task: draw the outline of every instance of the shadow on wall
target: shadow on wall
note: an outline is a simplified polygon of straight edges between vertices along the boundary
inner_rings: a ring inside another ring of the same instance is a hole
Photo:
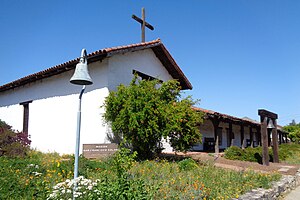
[[[15,89],[3,92],[0,96],[0,107],[12,105],[21,103],[29,100],[33,100],[44,99],[57,96],[64,96],[74,94],[79,94],[81,87],[74,85],[69,82],[73,74],[74,70],[70,70],[70,71],[37,81]],[[86,92],[101,88],[108,87],[107,77],[105,76],[105,72],[106,68],[96,63],[89,64],[91,76],[95,77],[93,85],[87,87]]]

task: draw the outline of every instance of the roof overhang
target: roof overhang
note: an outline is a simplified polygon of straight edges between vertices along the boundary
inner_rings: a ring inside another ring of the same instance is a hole
[[[87,55],[88,59],[88,63],[99,61],[117,54],[147,49],[152,49],[154,53],[172,77],[180,82],[181,89],[185,90],[186,89],[193,89],[191,84],[180,68],[160,40],[159,39],[148,42],[140,43],[128,45],[102,49],[94,52]],[[76,65],[79,61],[79,57],[75,59],[71,60],[62,64],[51,67],[47,69],[24,77],[4,85],[0,86],[0,92],[2,92],[19,87],[23,86],[30,83],[40,80],[63,73],[67,71],[74,70]]]
[[[194,110],[197,111],[204,113],[204,117],[207,119],[219,119],[219,120],[224,122],[231,123],[239,125],[249,126],[253,127],[260,128],[261,124],[260,122],[253,120],[249,118],[240,118],[225,114],[224,114],[210,110],[205,109],[197,107],[193,107]],[[282,129],[282,126],[278,125],[277,126],[277,131],[283,132],[284,133],[288,133]]]

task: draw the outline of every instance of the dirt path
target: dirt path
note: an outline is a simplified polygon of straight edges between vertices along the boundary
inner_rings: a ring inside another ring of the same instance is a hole
[[[215,156],[212,154],[205,153],[201,152],[190,152],[185,154],[181,153],[177,155],[181,156],[185,156],[192,157],[192,158],[201,162],[213,162],[216,167],[220,167],[239,171],[242,170],[251,170],[263,172],[268,173],[277,172],[286,175],[295,175],[300,167],[300,165],[294,165],[283,163],[270,163],[270,165],[269,166],[265,166],[257,163],[245,161],[231,160],[226,159],[221,155],[223,154],[219,154],[219,156]]]

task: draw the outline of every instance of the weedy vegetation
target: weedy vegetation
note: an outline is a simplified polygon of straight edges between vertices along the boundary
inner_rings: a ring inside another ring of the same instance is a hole
[[[153,160],[149,160],[137,162],[135,159],[136,155],[129,152],[129,150],[122,149],[112,157],[104,160],[88,160],[82,157],[80,159],[79,172],[80,176],[77,180],[73,180],[73,166],[74,160],[73,156],[67,155],[61,156],[55,153],[43,153],[36,151],[30,150],[24,158],[12,158],[5,156],[0,157],[0,199],[56,199],[72,199],[74,182],[77,182],[78,188],[75,194],[77,199],[184,199],[228,199],[235,198],[248,191],[254,188],[266,188],[270,187],[270,183],[279,179],[280,174],[262,174],[251,171],[237,172],[214,167],[212,163],[200,164],[189,158],[181,161]]]

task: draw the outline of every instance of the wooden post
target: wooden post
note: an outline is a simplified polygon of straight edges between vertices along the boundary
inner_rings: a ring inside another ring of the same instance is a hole
[[[141,33],[142,31],[141,40],[143,42],[145,42],[145,21],[146,23],[145,18],[145,10],[146,9],[142,8],[142,29]]]
[[[287,135],[288,134],[284,133],[284,137],[285,143],[288,143]]]
[[[244,126],[242,123],[241,128],[241,145],[242,149],[245,149],[245,145],[244,132]]]
[[[272,140],[273,146],[272,144],[273,154],[273,162],[275,163],[279,163],[279,152],[278,154],[279,148],[278,142],[277,127],[277,123],[275,118],[273,121],[273,123],[275,127],[275,128],[272,129]],[[272,120],[271,118],[270,120]]]
[[[261,118],[261,133],[263,153],[263,164],[265,165],[269,165],[268,142],[268,138],[270,134],[269,135],[267,125],[269,119],[269,122],[274,122],[273,123],[274,127],[270,126],[270,130],[272,129],[271,133],[272,131],[273,146],[272,144],[274,158],[274,162],[279,162],[278,151],[278,145],[277,126],[276,120],[278,117],[278,115],[269,111],[262,109],[258,110],[258,112]],[[271,126],[272,123],[270,123]],[[274,134],[273,132],[274,129]],[[275,145],[275,149],[274,147]]]
[[[29,104],[33,101],[28,101],[20,103],[20,105],[23,105],[23,128],[22,132],[26,134],[28,137],[29,121]]]
[[[256,136],[257,146],[261,146],[261,136],[260,131],[261,131],[259,126],[257,126],[256,129]]]
[[[279,144],[282,144],[282,135],[281,131],[278,132],[279,138]]]
[[[214,129],[215,145],[215,152],[216,154],[219,153],[219,139],[218,132],[218,128],[220,121],[218,119],[214,118],[213,120],[212,118],[212,121]]]
[[[249,129],[250,133],[250,147],[253,148],[253,131],[251,125]]]
[[[261,116],[261,135],[262,151],[262,157],[263,165],[269,166],[269,156],[268,147],[267,124],[267,117]]]
[[[233,123],[229,122],[229,130],[230,142],[230,146],[233,146],[234,139],[234,135],[232,129],[232,124]]]
[[[145,17],[145,10],[146,9],[142,8],[142,19],[134,15],[132,15],[132,18],[141,24],[141,42],[145,42],[145,27],[146,27],[151,30],[154,30],[154,27],[150,24],[146,22]]]

